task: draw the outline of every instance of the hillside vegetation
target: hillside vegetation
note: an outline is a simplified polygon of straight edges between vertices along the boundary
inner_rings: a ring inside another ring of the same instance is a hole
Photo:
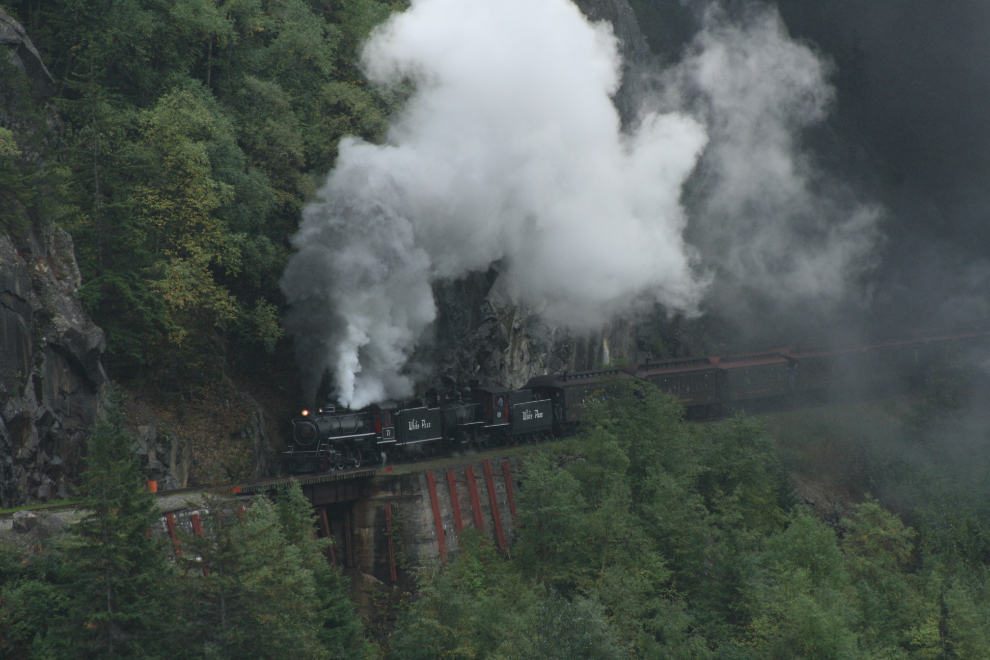
[[[27,195],[25,179],[0,176],[0,192],[19,195],[39,217],[57,220],[72,233],[82,274],[84,302],[96,323],[108,331],[111,376],[155,392],[189,395],[221,380],[230,372],[297,391],[291,356],[283,335],[279,283],[302,206],[334,164],[339,138],[351,134],[378,141],[384,132],[395,101],[367,87],[355,61],[359,42],[405,0],[350,0],[330,3],[317,0],[55,0],[44,2],[6,1],[3,7],[23,24],[55,79],[52,99],[64,125],[47,156],[60,164],[45,171],[45,194]],[[0,159],[12,157],[20,147],[7,132],[0,134]],[[12,65],[1,70],[7,84],[18,79]]]
[[[819,517],[798,497],[777,453],[784,437],[794,441],[784,459],[801,479],[797,462],[810,460],[820,483],[841,484],[846,462],[822,441],[826,435],[844,436],[836,409],[786,413],[799,419],[769,421],[778,446],[757,419],[742,417],[708,424],[688,423],[675,399],[648,387],[644,396],[597,403],[580,435],[536,450],[525,461],[518,503],[520,537],[505,557],[486,539],[466,531],[451,562],[426,568],[391,632],[375,629],[375,638],[365,640],[340,572],[325,562],[309,505],[297,488],[273,505],[261,498],[243,515],[218,500],[204,521],[212,533],[207,539],[183,538],[182,557],[144,531],[160,517],[126,448],[130,442],[117,416],[100,425],[91,441],[85,478],[87,517],[64,537],[40,538],[31,548],[4,547],[0,553],[0,651],[10,658],[154,657],[383,658],[398,660],[449,658],[534,659],[682,658],[687,659],[975,659],[990,655],[990,537],[985,533],[986,489],[945,485],[951,465],[925,465],[908,457],[864,450],[871,475],[886,476],[881,495],[896,494],[910,480],[919,497],[901,505],[900,516],[869,495],[847,503],[840,515]],[[801,443],[792,429],[807,430],[817,415],[820,430]],[[916,413],[900,419],[916,424]],[[895,427],[890,418],[876,426]]]
[[[297,484],[287,490],[276,504],[259,496],[247,507],[215,498],[203,517],[204,537],[182,535],[182,552],[174,555],[163,536],[148,531],[163,520],[154,495],[147,491],[118,409],[111,407],[107,421],[98,424],[90,441],[83,480],[82,516],[68,527],[66,534],[34,533],[30,548],[19,547],[14,540],[0,546],[0,657],[29,660],[101,658],[197,658],[215,660],[242,658],[299,659],[360,658],[368,646],[361,637],[362,626],[348,595],[348,581],[325,559],[326,540],[317,540],[311,533],[315,525],[315,512]]]
[[[884,494],[899,492],[910,479],[919,491],[903,514],[918,522],[913,528],[872,496],[853,502],[832,522],[825,522],[794,494],[771,437],[751,418],[703,425],[683,423],[678,404],[653,391],[644,405],[632,398],[599,406],[583,433],[561,452],[566,458],[545,454],[528,462],[520,502],[521,539],[506,559],[484,543],[465,544],[456,560],[424,581],[423,597],[402,619],[390,642],[392,658],[666,658],[965,659],[990,657],[990,593],[987,588],[990,539],[985,533],[986,488],[949,487],[942,479],[952,473],[947,464],[928,466],[905,455],[870,453],[862,435],[849,440],[864,443],[849,458],[870,454],[870,474],[884,479]],[[827,433],[842,435],[841,424],[829,424],[818,410],[821,431],[800,441],[776,427],[778,440],[789,436],[802,453],[812,453]],[[842,474],[846,457],[833,455],[816,464],[821,481]]]

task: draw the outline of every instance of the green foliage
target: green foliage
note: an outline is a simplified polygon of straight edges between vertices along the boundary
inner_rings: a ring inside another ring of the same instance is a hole
[[[259,496],[243,512],[220,500],[210,503],[210,513],[204,520],[206,536],[183,538],[183,547],[189,549],[182,559],[185,572],[193,578],[183,582],[182,616],[185,628],[181,647],[175,650],[185,657],[211,659],[247,657],[284,658],[360,658],[362,627],[348,595],[348,584],[338,570],[329,565],[323,553],[327,541],[314,539],[314,511],[296,483],[274,505]]]
[[[285,543],[297,551],[305,568],[311,572],[315,591],[315,631],[322,647],[328,649],[332,658],[357,657],[364,648],[361,643],[363,628],[349,596],[349,581],[341,572],[327,561],[326,550],[330,543],[329,539],[316,539],[313,533],[315,526],[315,512],[297,482],[292,482],[289,488],[281,493],[278,503],[278,511],[281,528]]]
[[[118,406],[108,407],[107,420],[98,422],[88,446],[82,482],[84,497],[81,504],[86,513],[75,526],[71,540],[65,550],[67,566],[71,568],[75,589],[91,595],[86,599],[73,599],[70,616],[75,628],[73,634],[74,642],[84,654],[78,657],[145,657],[149,655],[140,640],[153,638],[163,623],[162,610],[167,597],[163,587],[169,572],[157,538],[148,535],[148,530],[161,518],[155,497],[147,491],[135,456],[131,451],[131,440],[124,432]]]
[[[10,7],[23,19],[58,82],[57,103],[67,131],[60,155],[65,177],[47,179],[72,182],[58,193],[59,215],[75,237],[84,283],[84,299],[96,322],[107,330],[113,369],[119,378],[141,378],[170,390],[186,390],[205,380],[223,378],[231,348],[248,363],[263,364],[282,343],[279,281],[302,204],[335,161],[338,141],[347,134],[375,141],[383,137],[394,102],[366,85],[355,60],[363,39],[401,3],[372,0],[349,0],[331,4],[301,0],[95,0],[56,0],[47,3],[13,2]],[[37,179],[7,165],[17,153],[4,145],[0,158],[0,194],[31,207]],[[30,221],[28,212],[3,214],[8,225]]]
[[[423,585],[420,600],[414,610],[400,617],[391,640],[393,658],[405,660],[428,660],[446,658],[520,657],[515,646],[519,637],[527,633],[536,609],[538,595],[509,564],[502,560],[492,546],[475,533],[467,532],[459,538],[458,558]]]
[[[934,544],[874,500],[866,500],[834,529],[794,504],[771,442],[756,421],[742,417],[712,424],[685,424],[676,401],[647,387],[637,396],[606,398],[593,405],[581,435],[569,441],[559,456],[540,451],[526,460],[519,497],[520,536],[508,560],[475,536],[465,535],[456,559],[426,580],[422,598],[402,617],[392,640],[392,658],[500,658],[615,657],[651,658],[944,660],[986,656],[990,621],[989,569],[962,539],[977,538],[981,529],[977,509],[957,512],[953,525],[966,522],[969,530],[952,536],[953,541]]]
[[[19,659],[138,658],[366,658],[360,621],[348,593],[349,582],[322,555],[326,542],[313,538],[313,510],[296,484],[275,505],[259,497],[243,512],[227,502],[214,500],[203,520],[208,534],[181,539],[181,554],[172,561],[159,536],[148,532],[160,519],[154,496],[147,492],[116,410],[111,408],[105,421],[98,423],[88,448],[83,516],[67,536],[45,548],[36,545],[29,553],[0,551],[0,656]]]
[[[70,601],[64,590],[26,570],[22,576],[5,582],[0,592],[0,628],[3,632],[0,648],[6,658],[44,658],[59,657],[66,645],[59,628],[67,627]]]
[[[570,602],[551,590],[540,604],[535,617],[532,634],[523,639],[521,645],[522,657],[552,660],[622,660],[629,657],[608,622],[602,607],[593,600],[582,598]]]
[[[811,657],[820,658],[860,658],[856,629],[859,613],[855,605],[851,579],[834,533],[805,512],[799,511],[794,514],[788,526],[767,539],[764,552],[757,559],[759,568],[750,582],[745,600],[752,621],[750,625],[750,644],[760,657],[771,658]]]
[[[253,656],[273,658],[326,658],[330,655],[321,647],[315,634],[318,627],[312,571],[308,570],[298,549],[287,543],[283,535],[277,510],[265,499],[257,498],[238,521],[224,520],[224,510],[214,508],[211,542],[198,548],[202,563],[210,572],[189,585],[195,596],[190,617],[197,616],[196,634],[186,637],[185,657],[226,658]],[[227,515],[239,515],[228,509]]]

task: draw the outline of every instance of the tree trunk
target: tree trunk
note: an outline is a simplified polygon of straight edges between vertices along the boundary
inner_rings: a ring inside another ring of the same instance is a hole
[[[207,65],[206,86],[208,90],[211,90],[211,80],[212,58],[212,47],[213,37],[211,34],[208,40],[208,54]]]
[[[93,150],[93,161],[95,196],[95,208],[97,236],[97,259],[98,271],[102,274],[103,266],[103,237],[104,231],[102,219],[102,204],[100,188],[99,145],[99,135],[97,123],[96,102],[96,98],[94,95],[92,110]]]
[[[108,614],[107,629],[108,657],[112,659],[114,656],[113,633],[113,623],[112,616],[113,612],[112,597],[111,572],[110,562],[108,558],[104,557],[106,589],[106,605]],[[109,514],[108,506],[106,500],[106,485],[104,482],[102,489],[103,511],[101,512],[104,517],[103,524],[104,548],[104,552],[107,552],[110,545],[110,530],[107,518]]]

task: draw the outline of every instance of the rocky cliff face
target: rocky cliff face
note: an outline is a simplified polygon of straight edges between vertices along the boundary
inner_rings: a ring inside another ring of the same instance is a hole
[[[500,283],[497,272],[493,270],[486,274],[477,274],[457,282],[440,284],[434,288],[438,312],[434,353],[438,371],[437,387],[466,386],[471,380],[520,388],[531,378],[540,375],[622,365],[651,357],[678,356],[711,350],[687,339],[698,334],[698,329],[690,326],[682,319],[669,319],[660,307],[627,316],[614,318],[600,330],[579,334],[545,322],[538,313],[517,300]]]
[[[53,227],[43,232],[34,231],[16,242],[9,235],[0,235],[0,428],[0,506],[7,507],[33,500],[68,497],[71,492],[71,477],[78,474],[86,437],[95,421],[108,382],[102,363],[105,347],[104,333],[86,316],[78,297],[80,277],[73,253],[72,239],[63,230]]]
[[[0,46],[5,49],[10,62],[30,80],[32,91],[35,96],[44,96],[51,93],[54,83],[37,50],[28,37],[23,27],[0,8]]]
[[[3,195],[0,207],[0,273],[0,508],[35,500],[65,497],[71,493],[71,476],[78,474],[86,437],[95,420],[108,382],[103,365],[105,333],[88,318],[81,305],[78,292],[81,280],[70,235],[42,218],[38,218],[14,195]],[[43,164],[59,118],[45,103],[45,95],[51,91],[52,79],[21,26],[0,10],[0,57],[6,57],[3,84],[0,88],[0,127],[16,138],[19,158],[35,167]]]

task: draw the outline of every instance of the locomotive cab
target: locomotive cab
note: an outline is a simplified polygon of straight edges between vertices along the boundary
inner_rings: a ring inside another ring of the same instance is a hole
[[[510,406],[510,390],[502,387],[475,387],[474,392],[475,398],[482,408],[486,428],[507,427],[510,422],[509,410]]]
[[[395,421],[395,415],[394,406],[371,406],[372,418],[376,435],[376,440],[379,445],[391,445],[396,442]]]

